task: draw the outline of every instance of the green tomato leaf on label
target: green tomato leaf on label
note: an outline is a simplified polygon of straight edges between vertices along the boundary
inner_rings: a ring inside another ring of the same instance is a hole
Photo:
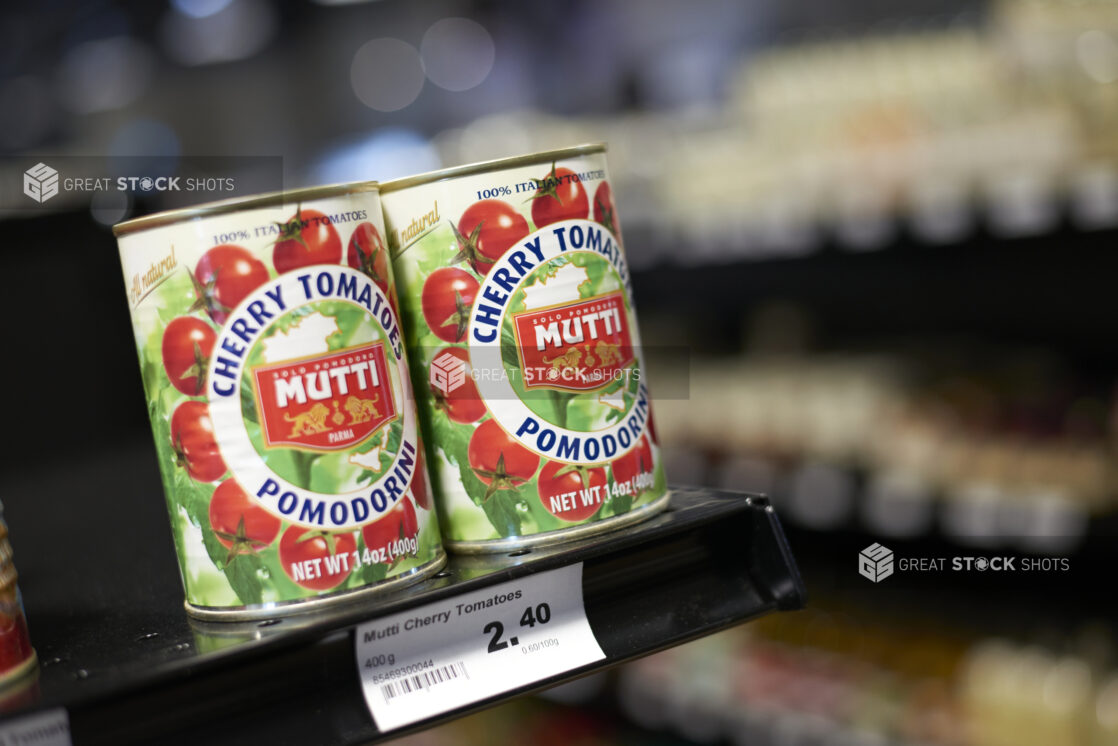
[[[242,602],[247,605],[261,603],[262,597],[259,572],[265,566],[259,557],[254,554],[241,554],[234,557],[224,569],[225,574],[229,581],[232,588]],[[221,547],[219,541],[217,546]]]
[[[482,502],[483,509],[488,519],[501,537],[521,536],[521,519],[516,507],[518,492],[510,490],[496,492],[489,499]]]
[[[632,506],[632,497],[629,495],[619,495],[614,497],[610,501],[610,509],[614,515],[620,515],[629,512]]]
[[[359,572],[351,576],[350,583],[353,587],[360,587],[382,581],[387,577],[389,568],[387,564],[381,563],[376,563],[368,565],[364,565]],[[355,577],[360,582],[354,582]]]
[[[240,394],[242,415],[244,419],[252,423],[259,423],[255,400],[252,393],[251,386],[247,383],[247,377],[243,380]]]

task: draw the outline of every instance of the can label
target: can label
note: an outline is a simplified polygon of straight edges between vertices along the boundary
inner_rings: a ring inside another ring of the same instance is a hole
[[[667,492],[654,433],[630,283],[602,154],[590,154],[560,161],[498,169],[390,191],[382,197],[387,222],[425,429],[432,433],[433,475],[447,541],[465,543],[535,536],[630,515],[658,502]]]
[[[290,206],[275,205],[164,226],[121,236],[120,248],[145,386],[188,602],[209,609],[237,609],[351,591],[412,573],[440,557],[441,547],[425,470],[421,444],[376,193],[361,192]]]

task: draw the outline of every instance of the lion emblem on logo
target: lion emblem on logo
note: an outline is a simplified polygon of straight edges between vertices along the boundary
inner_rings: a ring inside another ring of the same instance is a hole
[[[321,402],[316,404],[305,412],[293,416],[289,413],[285,412],[283,416],[286,421],[293,424],[289,438],[324,432],[329,429],[326,423],[326,418],[331,411]]]

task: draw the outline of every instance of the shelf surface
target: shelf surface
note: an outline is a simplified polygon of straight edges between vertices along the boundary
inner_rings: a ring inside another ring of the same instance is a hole
[[[638,525],[555,548],[483,557],[452,556],[445,572],[412,588],[316,614],[263,623],[198,623],[187,618],[158,481],[121,481],[122,464],[98,461],[75,471],[48,476],[37,495],[9,492],[5,501],[31,634],[41,662],[37,680],[0,723],[52,708],[66,709],[74,743],[228,743],[266,738],[274,744],[344,744],[372,742],[383,738],[364,703],[355,654],[354,628],[379,617],[575,563],[583,563],[583,597],[587,619],[606,659],[392,732],[393,737],[659,650],[773,611],[799,608],[804,602],[803,586],[774,512],[764,498],[704,489],[674,488],[669,510]],[[150,477],[140,456],[138,471]],[[83,493],[78,484],[95,485]],[[107,485],[120,486],[113,496]]]

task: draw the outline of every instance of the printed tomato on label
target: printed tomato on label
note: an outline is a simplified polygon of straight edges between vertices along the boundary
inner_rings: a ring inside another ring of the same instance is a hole
[[[636,485],[631,481],[639,475],[652,472],[654,464],[650,447],[646,438],[643,434],[640,440],[635,447],[625,454],[611,463],[611,469],[616,483],[629,483],[632,493],[637,493]]]
[[[326,215],[319,211],[311,209],[299,209],[287,222],[279,225],[281,233],[274,246],[273,253],[273,263],[277,272],[281,274],[303,267],[320,264],[339,264],[342,259],[342,243],[336,230]]]
[[[551,170],[543,179],[534,180],[538,189],[532,200],[532,219],[537,229],[555,222],[570,219],[585,219],[589,212],[588,198],[585,189],[574,173],[566,168],[556,168],[554,163]]]
[[[331,589],[341,584],[349,576],[352,566],[352,554],[356,548],[356,540],[351,532],[334,534],[293,526],[285,531],[280,541],[279,552],[283,570],[293,582],[303,587],[319,591]]]
[[[593,219],[604,226],[616,236],[618,232],[616,226],[615,208],[612,199],[611,189],[608,182],[603,181],[596,189],[593,201]]]
[[[410,539],[416,537],[419,531],[418,520],[416,510],[410,499],[404,497],[393,509],[376,521],[362,527],[361,532],[362,538],[366,547],[372,550],[387,549],[390,544],[401,539]]]
[[[196,300],[190,311],[204,309],[216,324],[223,324],[232,310],[250,293],[269,279],[268,271],[264,263],[258,260],[245,248],[231,244],[223,244],[207,251],[200,259],[191,278],[194,288]]]
[[[238,554],[255,552],[271,544],[279,534],[282,521],[252,501],[240,485],[232,478],[219,483],[210,501],[209,512],[210,525],[221,544],[230,550],[227,563]]]
[[[431,510],[431,504],[428,480],[426,471],[424,450],[421,442],[417,451],[415,469],[415,475],[411,484],[411,493],[417,505],[424,510]]]
[[[447,372],[446,384],[443,388],[430,384],[435,408],[445,413],[450,420],[462,424],[466,424],[478,421],[485,413],[486,407],[478,392],[477,386],[467,368],[461,368],[452,360],[448,360],[447,355],[461,362],[462,365],[468,366],[469,362],[468,352],[463,348],[449,347],[438,351],[432,359],[432,366]],[[456,371],[462,371],[462,378],[458,379],[454,375]]]
[[[447,342],[459,342],[464,339],[468,328],[470,309],[479,290],[479,284],[469,273],[461,269],[444,267],[437,269],[430,274],[424,283],[421,302],[424,318],[434,334],[440,339]]]
[[[571,522],[583,521],[593,515],[599,508],[608,495],[606,491],[607,478],[604,468],[592,468],[550,461],[541,469],[538,481],[539,496],[544,508],[560,519]]]
[[[355,229],[348,244],[347,261],[350,266],[363,272],[370,277],[381,290],[387,294],[389,290],[388,252],[383,238],[377,228],[369,222],[362,222]]]
[[[207,404],[199,401],[186,401],[179,405],[172,415],[170,425],[170,436],[177,464],[186,469],[190,477],[201,482],[212,482],[221,477],[227,470],[215,439],[213,425]]]
[[[178,391],[191,396],[201,395],[205,385],[205,377],[211,353],[216,342],[216,335],[212,328],[202,320],[192,317],[179,317],[172,320],[163,332],[161,344],[162,358],[165,371],[170,382]]]
[[[514,489],[531,479],[539,465],[540,457],[523,446],[501,428],[496,421],[489,419],[476,428],[469,441],[467,454],[470,466],[481,481],[487,485],[485,500],[500,490]]]
[[[466,260],[478,274],[486,274],[491,267],[512,245],[529,235],[529,227],[526,219],[506,202],[494,199],[487,199],[475,203],[466,209],[456,226],[452,225],[459,248],[457,255],[450,261],[452,265]]]

